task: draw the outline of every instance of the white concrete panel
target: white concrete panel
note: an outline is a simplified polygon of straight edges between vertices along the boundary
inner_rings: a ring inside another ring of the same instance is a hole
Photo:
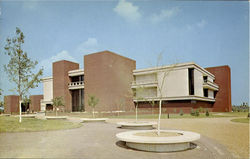
[[[208,90],[208,98],[214,98],[214,91],[212,90]]]
[[[208,77],[208,81],[212,82],[213,84],[213,78],[209,76]]]
[[[204,96],[203,93],[203,76],[202,72],[198,71],[200,70],[194,69],[194,94],[195,96],[199,96],[203,97]]]
[[[136,92],[136,96],[137,98],[141,98],[142,96],[142,98],[151,97],[157,97],[157,88],[155,87],[151,87],[153,88],[144,88]]]
[[[53,98],[53,79],[52,78],[50,79],[43,80],[43,91],[44,99],[42,100],[47,101],[51,101]]]
[[[188,83],[188,69],[181,69],[179,70],[175,70],[171,71],[167,70],[168,71],[166,74],[165,80],[163,83],[164,73],[165,72],[158,72],[158,85],[160,88],[162,84],[162,97],[167,97],[184,96],[188,96],[189,94],[188,88],[189,90]],[[160,95],[159,88],[158,89],[158,96]]]
[[[151,82],[156,81],[156,74],[147,74],[143,75],[137,75],[136,78],[136,83],[140,84],[139,83]]]

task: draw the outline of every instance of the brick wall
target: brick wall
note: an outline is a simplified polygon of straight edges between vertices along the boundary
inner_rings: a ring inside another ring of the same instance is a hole
[[[85,110],[89,111],[92,109],[88,105],[88,101],[89,95],[94,95],[100,100],[96,107],[96,111],[106,111],[127,110],[134,109],[134,105],[133,103],[132,96],[131,83],[133,79],[133,71],[136,67],[136,62],[130,59],[116,54],[109,51],[105,51],[97,53],[91,54],[84,56],[84,70],[85,92],[84,96]]]
[[[14,113],[18,113],[19,111],[19,96],[15,95],[10,95],[8,96],[4,96],[4,113],[9,114]]]
[[[41,108],[40,102],[42,98],[43,100],[43,95],[31,95],[30,98],[31,104],[30,102],[29,109],[30,111],[34,112],[38,112],[42,109]]]
[[[216,102],[214,103],[213,110],[215,112],[223,112],[232,111],[231,100],[231,74],[230,67],[228,66],[220,66],[216,67],[204,68],[207,70],[214,75],[215,75],[215,83],[219,85],[219,90],[217,94],[216,95]]]
[[[77,63],[72,62],[64,60],[56,62],[53,63],[53,98],[61,96],[63,97],[65,106],[65,111],[70,112],[72,111],[72,97],[68,87],[69,81],[70,83],[70,77],[69,79],[68,73],[70,70],[74,70],[79,69],[79,64]]]

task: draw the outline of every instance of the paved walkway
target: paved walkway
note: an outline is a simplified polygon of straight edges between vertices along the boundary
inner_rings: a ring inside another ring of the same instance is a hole
[[[229,159],[233,158],[229,152],[224,147],[213,140],[203,136],[194,144],[198,144],[194,149],[186,151],[169,153],[156,153],[133,150],[126,147],[123,142],[119,141],[115,138],[115,134],[126,130],[117,128],[116,124],[106,123],[85,123],[82,127],[74,129],[54,131],[36,132],[12,133],[0,133],[0,158],[16,158],[20,157],[25,158],[68,158],[105,159],[115,158],[122,159],[148,159],[155,158],[159,159],[163,158],[174,159],[188,159],[186,158],[195,159]]]

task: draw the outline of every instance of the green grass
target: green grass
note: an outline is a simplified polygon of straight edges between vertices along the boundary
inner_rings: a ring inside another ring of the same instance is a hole
[[[169,117],[173,119],[174,118],[207,118],[226,117],[246,117],[248,112],[209,112],[209,116],[206,116],[205,113],[199,113],[201,114],[197,117],[198,116],[192,116],[189,114],[183,114],[183,116],[179,116],[181,115],[177,113],[175,114],[170,114],[169,113]],[[118,118],[125,119],[135,119],[135,113],[130,111],[131,115],[124,115],[122,112],[118,117],[118,114],[108,114],[96,113],[95,116],[98,117]],[[91,118],[92,118],[92,113],[86,113],[78,112],[76,113],[61,113],[60,115],[70,116],[74,117]],[[138,118],[141,119],[156,119],[158,118],[158,114],[146,114],[149,112],[145,112],[139,110],[138,113]],[[161,119],[167,119],[168,117],[168,115],[166,113],[162,113]],[[49,115],[54,115],[54,112],[50,112],[45,115],[51,116]],[[144,114],[142,113],[146,113]]]
[[[234,122],[247,123],[249,123],[249,118],[235,118],[237,119],[233,119],[230,121]]]
[[[208,118],[225,117],[245,117],[247,116],[247,112],[226,112],[220,113],[214,112],[210,112],[208,117],[207,115],[206,117],[205,113],[200,113],[200,115],[198,116],[193,116],[189,114],[183,114],[182,116],[179,114],[169,114],[169,118],[175,119],[182,118]],[[156,119],[158,118],[158,114],[138,114],[138,118],[145,119]],[[112,116],[109,118],[119,118],[130,119],[134,119],[135,117],[135,115],[122,115],[118,116]],[[164,114],[161,115],[161,119],[167,119],[168,117],[168,115],[164,113]]]
[[[73,123],[68,121],[58,120],[45,120],[28,118],[24,118],[22,119],[22,123],[19,123],[19,118],[17,117],[9,117],[1,116],[0,119],[0,133],[5,132],[21,132],[36,131],[40,131],[57,130],[64,129],[77,128],[81,126],[81,124],[77,123]]]

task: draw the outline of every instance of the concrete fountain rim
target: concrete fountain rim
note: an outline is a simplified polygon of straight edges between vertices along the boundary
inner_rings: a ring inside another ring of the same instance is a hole
[[[106,122],[104,121],[108,120],[108,118],[81,118],[79,119],[83,122],[96,122],[101,121]]]
[[[173,132],[183,134],[179,136],[162,137],[158,137],[142,136],[135,135],[136,133],[157,132],[157,130],[137,130],[135,131],[129,131],[123,132],[116,134],[116,136],[119,140],[127,142],[135,143],[148,144],[167,144],[182,143],[191,142],[200,139],[200,134],[194,132],[178,130],[161,130],[161,132]]]
[[[139,121],[137,122],[118,122],[117,125],[126,126],[137,127],[144,126],[148,126],[157,125],[157,122],[151,122],[143,121]]]

